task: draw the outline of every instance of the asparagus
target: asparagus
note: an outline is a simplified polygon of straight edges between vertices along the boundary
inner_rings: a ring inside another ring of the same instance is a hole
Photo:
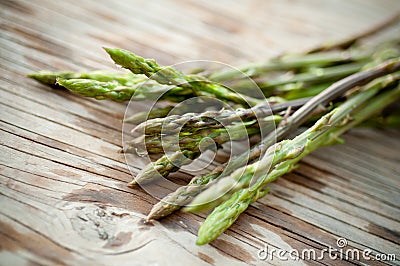
[[[181,72],[171,67],[163,67],[159,65],[153,60],[140,57],[129,51],[115,48],[104,48],[111,57],[114,62],[119,65],[130,70],[135,74],[143,74],[161,84],[172,85],[179,86],[179,87],[191,89],[195,95],[200,96],[216,97],[222,100],[240,104],[253,106],[262,102],[262,100],[231,91],[219,83],[213,82],[199,75],[185,75]]]
[[[219,145],[228,140],[228,131],[234,129],[233,139],[253,134],[259,130],[256,126],[256,117],[271,115],[278,110],[271,111],[260,107],[261,100],[250,96],[254,85],[250,80],[250,87],[242,78],[257,77],[265,95],[278,95],[287,100],[311,96],[320,92],[338,79],[358,71],[366,65],[375,64],[377,55],[370,50],[332,51],[348,48],[360,39],[375,33],[397,21],[400,17],[397,13],[392,19],[360,35],[337,44],[322,46],[302,55],[285,55],[261,64],[251,64],[240,69],[243,73],[236,71],[215,72],[208,76],[186,75],[171,67],[162,68],[153,60],[144,59],[124,50],[105,48],[115,62],[134,72],[124,74],[101,72],[78,73],[72,72],[39,72],[28,76],[48,85],[58,84],[81,95],[98,99],[128,100],[133,96],[134,100],[154,99],[162,95],[161,99],[176,102],[195,96],[204,96],[213,97],[242,106],[254,106],[254,108],[231,111],[217,111],[199,114],[192,114],[151,121],[136,128],[146,130],[146,144],[150,153],[159,153],[166,148],[167,154],[154,164],[150,174],[157,170],[164,176],[199,156],[200,152],[198,145],[208,135]],[[235,158],[228,164],[217,167],[209,174],[196,177],[186,186],[180,188],[154,207],[146,219],[159,218],[175,210],[206,189],[194,202],[217,187],[229,192],[221,198],[229,199],[215,209],[200,228],[197,244],[203,244],[213,240],[231,225],[250,204],[268,193],[267,185],[278,177],[291,170],[293,165],[304,156],[318,147],[335,141],[343,132],[364,120],[372,114],[400,97],[400,89],[391,87],[398,84],[399,73],[367,85],[365,90],[356,90],[356,94],[338,108],[322,118],[310,129],[292,140],[285,140],[275,145],[276,155],[270,146],[275,138],[270,134],[259,145]],[[371,71],[366,75],[353,76],[352,80],[340,83],[311,100],[297,111],[293,116],[286,119],[278,126],[276,139],[282,139],[309,118],[317,106],[323,106],[343,93],[351,87],[362,85],[378,77],[399,70],[399,61]],[[138,123],[150,118],[166,117],[174,107],[168,106],[160,109],[151,110],[148,114],[138,113],[124,121]],[[290,71],[293,76],[266,80],[268,73],[275,71]],[[226,81],[233,81],[233,88],[248,89],[244,94],[233,92],[217,82]],[[184,129],[178,135],[178,143],[182,151],[175,151],[174,147],[169,147],[175,137],[170,135],[178,128]],[[385,50],[381,59],[399,55],[398,50],[394,49],[394,54]],[[236,119],[245,119],[245,130],[239,130],[239,125],[234,123]],[[166,137],[162,131],[161,122],[169,122]],[[399,122],[398,116],[394,115],[384,120]],[[247,161],[256,161],[259,157],[263,159],[243,168]],[[211,207],[216,201],[207,205],[200,200],[200,207]],[[233,180],[238,181],[230,188],[224,187]],[[270,119],[281,120],[280,116],[269,116]],[[251,183],[250,176],[255,176],[255,184]],[[168,147],[161,147],[163,138]],[[268,163],[272,163],[272,168],[265,170]],[[386,86],[383,93],[377,91]],[[212,183],[218,177],[221,181]],[[223,128],[223,124],[228,124],[228,128]],[[370,99],[377,93],[376,99]],[[380,123],[381,119],[372,122]]]
[[[116,73],[100,71],[86,72],[79,73],[77,72],[59,72],[41,71],[37,73],[29,74],[28,76],[42,83],[49,85],[59,85],[73,92],[83,96],[95,98],[100,100],[107,99],[118,101],[126,101],[131,99],[135,100],[156,99],[168,100],[174,102],[179,102],[193,95],[191,90],[180,88],[175,86],[161,85],[143,75],[136,75],[132,73]]]
[[[156,100],[182,101],[186,98],[186,92],[176,87],[161,85],[153,81],[146,80],[128,85],[123,85],[114,81],[112,82],[106,82],[88,79],[65,79],[57,78],[56,84],[60,85],[73,92],[83,96],[96,98],[100,100],[107,99],[118,101],[126,101],[131,99],[137,101],[149,99]]]
[[[147,76],[141,75],[135,75],[131,73],[118,73],[102,71],[98,71],[86,72],[74,72],[68,71],[58,72],[46,71],[42,71],[35,73],[29,74],[28,77],[32,78],[44,84],[49,85],[55,85],[57,78],[64,79],[88,79],[105,82],[116,82],[122,85],[127,85],[134,84],[148,80]]]
[[[221,109],[222,105],[220,102],[213,101],[209,101],[209,99],[205,98],[192,98],[192,99],[176,105],[175,106],[171,105],[165,107],[159,108],[154,108],[148,111],[140,112],[133,115],[124,119],[124,122],[136,124],[139,124],[149,119],[160,118],[165,117],[169,115],[182,115],[189,112],[202,112],[207,109],[215,110],[217,109]]]
[[[155,143],[149,142],[146,139],[147,152],[156,154],[162,152],[166,152],[166,154],[154,162],[146,166],[129,184],[130,187],[138,184],[142,185],[153,181],[161,176],[166,177],[172,172],[177,171],[182,166],[189,163],[201,154],[200,147],[200,143],[205,137],[209,137],[213,142],[209,141],[207,143],[203,143],[203,149],[208,149],[213,146],[214,142],[218,147],[229,141],[240,140],[259,132],[259,128],[253,127],[246,128],[241,124],[225,128],[208,128],[197,132],[197,133],[190,136],[185,136],[179,137],[178,143],[174,143],[174,141],[162,140],[161,142],[156,139]],[[273,116],[272,118],[273,122],[281,120],[279,116]],[[137,145],[130,149],[137,152]],[[176,136],[172,136],[172,138],[176,138]]]
[[[207,127],[194,131],[188,132],[182,131],[177,134],[169,135],[150,135],[152,136],[143,135],[131,141],[127,142],[127,146],[125,152],[141,154],[158,154],[167,153],[178,149],[197,150],[201,143],[205,150],[212,146],[207,145],[209,141],[203,142],[205,140],[213,140],[219,149],[222,144],[231,141],[242,140],[260,132],[259,125],[268,132],[275,129],[276,125],[284,118],[279,115],[272,115],[258,120],[251,120],[246,122],[238,123],[224,127]]]
[[[345,68],[339,69],[336,67],[332,70],[325,73],[316,73],[308,74],[297,79],[299,81],[309,81],[313,79],[324,77],[327,79],[333,76],[342,75],[349,73],[349,68],[351,73],[360,69],[364,64],[356,63],[358,64],[353,64]],[[146,133],[150,132],[151,135],[151,124],[154,124],[157,132],[160,132],[161,124],[166,124],[168,129],[166,132],[169,133],[173,133],[175,129],[179,130],[182,125],[181,121],[174,123],[173,121],[177,119],[176,117],[170,118],[169,123],[152,123],[145,125]],[[308,105],[309,110],[306,112],[301,112],[302,115],[294,118],[298,120],[296,126],[294,122],[287,124],[291,125],[292,129],[288,128],[284,130],[286,134],[290,133],[293,129],[297,127],[305,121],[316,107],[315,102],[311,101],[312,105]],[[141,172],[138,176],[138,180],[153,180],[155,175],[157,177],[157,171],[151,171],[154,165],[150,165],[148,169],[141,174]],[[343,87],[342,90],[338,89],[330,96],[338,95],[338,93],[342,94],[348,89],[348,85],[351,85],[351,82]],[[328,90],[324,95],[323,93],[321,97],[327,95],[328,97],[324,100],[328,101],[332,100],[327,93],[332,92],[332,90]],[[367,73],[367,80],[374,78],[373,72],[371,75]],[[288,81],[280,81],[273,84],[282,84]],[[161,163],[165,165],[165,158],[161,158]],[[176,171],[177,167],[168,167]],[[136,181],[133,181],[129,184],[132,185],[136,183]],[[378,71],[378,75],[381,70],[386,67],[382,67]],[[357,74],[356,77],[353,81],[357,82]],[[166,119],[160,119],[160,121],[164,122]],[[194,127],[191,123],[188,126]],[[164,174],[168,174],[167,170]],[[143,125],[139,125],[140,128]],[[179,168],[182,165],[178,165]],[[157,161],[155,165],[157,166]],[[344,82],[347,83],[348,81]]]
[[[266,96],[273,95],[278,95],[286,99],[293,99],[308,96],[312,96],[341,78],[357,72],[362,69],[386,60],[400,56],[398,39],[388,42],[384,42],[372,47],[360,49],[361,48],[354,49],[360,57],[353,56],[351,60],[347,61],[343,61],[325,65],[318,65],[319,57],[329,56],[330,53],[338,53],[336,60],[339,60],[341,52],[345,58],[349,51],[339,52],[322,52],[317,54],[303,55],[289,55],[283,56],[283,59],[272,59],[270,63],[262,64],[258,68],[252,65],[243,68],[244,74],[237,71],[226,70],[227,74],[233,81],[229,82],[230,87],[237,89],[241,88],[254,87],[253,82],[248,79],[239,79],[248,76],[255,77],[256,83],[263,91]],[[284,62],[288,60],[289,67],[285,70],[291,71],[285,75],[281,75],[276,78],[272,75],[268,75],[268,71],[261,72],[264,66],[267,71],[270,64],[285,65],[280,60]],[[290,65],[291,60],[296,61],[297,58],[299,65],[303,59],[303,68],[296,69],[294,64]],[[295,59],[284,59],[285,57],[293,58]],[[301,92],[309,93],[304,95]],[[278,60],[278,64],[273,62]]]
[[[291,116],[287,119],[286,124],[279,127],[276,133],[279,136],[284,135],[293,130],[292,127],[296,128],[307,119],[307,110],[313,110],[317,105],[321,103],[321,98],[325,98],[325,102],[335,97],[335,95],[342,94],[347,90],[356,86],[360,86],[369,82],[374,79],[400,70],[400,58],[396,60],[387,62],[373,69],[355,74],[346,78],[335,84],[322,93],[315,97],[304,105]],[[204,191],[195,198],[192,203],[192,205],[186,209],[194,211],[209,207],[217,202],[210,202],[210,198],[214,198],[217,193],[222,191],[221,186],[232,191],[239,188],[244,185],[248,184],[250,178],[253,173],[259,171],[257,168],[260,161],[253,164],[246,166],[245,169],[238,169],[231,174],[230,178],[221,179],[219,184],[214,185]],[[398,82],[399,75],[390,75],[387,77],[379,80],[376,84],[374,83],[370,86],[369,91],[377,91],[376,87],[386,86],[394,82]],[[268,157],[268,152],[270,152],[269,156],[274,156],[270,148],[263,157]],[[240,178],[241,182],[237,182]]]
[[[311,68],[319,68],[339,64],[357,61],[366,61],[371,57],[372,53],[370,50],[354,49],[347,51],[337,51],[308,54],[301,54],[293,55],[289,54],[270,59],[270,60],[264,63],[254,63],[242,66],[237,69],[233,69],[231,68],[213,72],[207,77],[211,80],[221,82],[246,77],[257,77],[266,73],[274,71],[290,71]]]
[[[236,124],[224,128],[219,124],[211,124],[208,120],[205,124],[202,118],[207,118],[207,112],[198,115],[194,114],[185,115],[182,117],[188,117],[192,118],[190,131],[181,131],[182,136],[177,137],[172,134],[172,141],[167,137],[161,140],[157,135],[165,131],[168,135],[177,128],[181,127],[186,119],[179,120],[180,116],[169,116],[167,122],[160,123],[156,130],[148,132],[148,128],[144,128],[147,134],[155,134],[155,138],[149,139],[145,136],[129,144],[125,151],[143,154],[145,148],[147,153],[155,153],[167,152],[171,153],[171,149],[173,150],[172,157],[168,154],[164,155],[156,161],[146,166],[128,185],[133,186],[137,184],[144,184],[152,181],[160,176],[166,177],[171,172],[176,171],[182,166],[189,163],[200,155],[199,146],[200,142],[206,137],[213,139],[215,143],[219,146],[228,141],[240,140],[259,132],[258,128],[251,127],[257,122],[254,118],[257,112],[259,115],[262,111],[265,116],[291,107],[295,109],[310,99],[305,98],[272,106],[273,112],[265,106],[260,106],[253,108],[257,110],[247,109],[229,111],[228,115],[222,111],[223,115],[212,112],[211,115],[215,115],[217,121],[232,121],[235,116],[244,120],[243,124]],[[258,120],[258,122],[270,124],[270,120],[276,123],[281,120],[281,116],[272,115]],[[187,150],[189,155],[188,160],[183,159],[178,155],[177,143],[183,151]],[[169,127],[167,131],[162,128],[162,124],[171,125],[174,121],[176,125]],[[211,144],[203,148],[207,149],[212,146]],[[192,129],[197,127],[201,129],[195,131]],[[145,147],[140,146],[141,143],[145,143]],[[150,119],[147,124],[152,124]],[[157,123],[160,119],[154,119]],[[163,167],[166,167],[161,171],[159,170]],[[246,130],[242,127],[247,126]]]
[[[367,90],[363,91],[352,97],[342,105],[329,113],[323,117],[312,127],[292,140],[287,140],[279,143],[273,157],[268,156],[259,162],[268,161],[272,160],[272,167],[269,169],[262,169],[264,164],[259,163],[260,167],[255,174],[256,183],[251,186],[246,188],[242,187],[227,200],[217,207],[212,212],[201,225],[198,232],[197,244],[202,245],[210,242],[215,239],[234,223],[241,213],[245,211],[250,204],[258,199],[268,193],[268,188],[264,189],[268,184],[291,170],[296,163],[303,157],[321,146],[330,144],[338,139],[341,134],[363,121],[372,115],[380,111],[386,106],[400,99],[400,87],[397,82],[396,87],[373,98],[380,89],[384,88],[394,80],[393,76],[389,76],[388,78],[382,79],[369,85]]]
[[[279,95],[283,97],[287,98],[287,93],[306,89],[313,85],[311,88],[316,89],[315,86],[322,83],[322,86],[327,83],[331,83],[361,70],[370,68],[390,59],[397,58],[400,56],[400,51],[396,40],[395,44],[387,42],[379,45],[369,59],[370,60],[323,68],[311,68],[306,72],[287,77],[283,76],[264,82],[259,82],[258,84],[265,93],[271,92],[275,95]]]
[[[223,109],[219,111],[208,111],[201,113],[186,113],[182,115],[171,115],[167,117],[148,120],[134,128],[134,131],[143,132],[148,135],[165,133],[163,134],[173,134],[178,132],[176,131],[192,131],[204,128],[220,128],[236,122],[247,121],[252,120],[258,117],[265,117],[285,110],[290,107],[296,109],[305,103],[311,98],[302,98],[304,99],[299,99],[271,105],[264,103],[251,108],[245,109],[242,108],[234,110]]]
[[[342,95],[348,90],[356,86],[365,84],[375,78],[398,70],[399,65],[391,62],[380,65],[373,69],[356,74],[334,84],[309,102],[304,106],[300,108],[286,124],[280,124],[276,131],[276,135],[269,135],[264,140],[249,151],[229,161],[229,164],[224,164],[215,168],[212,172],[203,176],[194,177],[188,185],[180,187],[175,191],[169,194],[154,206],[147,217],[148,220],[153,219],[158,219],[168,215],[177,210],[182,206],[186,205],[197,195],[210,186],[214,180],[230,174],[247,163],[256,159],[266,152],[275,139],[280,140],[288,135],[299,126],[308,118],[309,118],[318,106],[326,104],[337,97]]]

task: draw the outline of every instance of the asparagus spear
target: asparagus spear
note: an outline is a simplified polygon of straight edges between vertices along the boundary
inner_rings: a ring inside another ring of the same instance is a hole
[[[97,70],[99,71],[85,72],[74,72],[68,71],[58,72],[46,71],[42,71],[35,73],[29,74],[28,77],[32,78],[44,84],[49,85],[55,85],[57,78],[64,79],[88,79],[105,82],[117,82],[123,85],[127,85],[134,84],[148,80],[147,76],[141,75],[135,75],[131,73],[120,73],[108,72]]]
[[[126,101],[131,99],[137,101],[150,99],[157,100],[181,101],[186,98],[186,92],[180,88],[171,86],[161,85],[153,81],[146,80],[128,85],[123,85],[114,81],[110,82],[106,82],[88,79],[65,79],[57,78],[56,84],[60,85],[73,92],[88,97],[92,97],[100,100],[107,99],[118,101]]]
[[[133,115],[124,119],[124,122],[136,124],[139,124],[149,119],[160,118],[165,117],[169,115],[182,115],[186,113],[193,112],[200,113],[207,109],[216,110],[222,108],[222,102],[211,101],[208,98],[200,97],[198,98],[193,98],[180,104],[172,105],[160,108],[154,108],[149,111],[140,112]]]
[[[281,142],[273,158],[264,158],[261,160],[274,160],[271,169],[259,169],[256,173],[255,177],[258,182],[247,188],[241,188],[236,192],[227,200],[217,207],[212,212],[201,225],[198,232],[197,244],[202,245],[210,242],[215,239],[234,223],[241,213],[245,211],[250,204],[258,199],[268,193],[268,188],[264,189],[265,186],[291,170],[296,163],[302,158],[319,147],[336,141],[341,134],[363,121],[372,115],[380,111],[386,106],[400,99],[400,85],[379,95],[374,98],[373,97],[379,90],[387,85],[388,79],[384,79],[374,83],[369,86],[368,90],[361,92],[351,98],[342,105],[323,117],[312,127],[308,130],[292,140]]]
[[[199,75],[185,75],[181,72],[171,67],[163,67],[159,65],[153,60],[140,57],[129,51],[115,48],[104,48],[114,61],[117,64],[132,71],[132,73],[139,74],[143,74],[161,84],[172,85],[179,86],[179,87],[192,89],[194,94],[200,96],[213,96],[225,101],[229,101],[235,103],[254,106],[262,102],[262,100],[231,91],[222,85],[211,81]]]
[[[116,73],[100,71],[86,72],[79,73],[77,72],[59,72],[41,71],[37,73],[30,74],[27,76],[35,79],[42,83],[49,85],[59,85],[73,92],[86,97],[92,97],[100,100],[107,99],[118,101],[125,101],[130,100],[133,96],[133,100],[157,99],[168,100],[174,102],[179,102],[193,95],[192,91],[174,86],[162,85],[150,79],[143,75],[136,75],[132,73]]]
[[[275,140],[275,135],[269,135],[258,145],[253,148],[249,151],[229,161],[229,164],[224,164],[215,168],[212,172],[203,176],[194,177],[188,185],[180,187],[175,191],[169,194],[154,206],[147,217],[148,220],[153,219],[158,219],[168,215],[177,210],[182,206],[187,205],[195,197],[212,184],[211,182],[218,178],[229,175],[245,164],[258,158],[265,153],[268,148]],[[342,95],[348,90],[356,86],[365,84],[375,78],[398,70],[400,66],[390,62],[378,66],[374,69],[368,70],[351,76],[341,81],[336,83],[313,99],[295,113],[291,119],[287,124],[280,124],[276,131],[276,140],[281,140],[303,123],[319,105],[324,105],[337,97]]]

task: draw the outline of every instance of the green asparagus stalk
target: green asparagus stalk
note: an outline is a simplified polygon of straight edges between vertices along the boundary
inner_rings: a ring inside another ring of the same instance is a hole
[[[135,75],[131,73],[119,73],[109,72],[98,70],[99,71],[85,72],[74,72],[68,71],[60,72],[42,71],[35,73],[29,74],[28,77],[32,78],[44,84],[49,85],[55,85],[58,78],[61,79],[89,79],[97,81],[108,82],[116,82],[122,85],[130,85],[134,84],[148,80],[147,76],[141,75]]]
[[[215,239],[234,223],[241,213],[245,211],[250,204],[266,194],[269,190],[264,188],[265,186],[291,170],[296,163],[303,157],[321,146],[330,144],[338,139],[340,135],[390,104],[400,99],[400,86],[395,87],[375,97],[373,97],[378,91],[387,85],[388,79],[384,79],[372,83],[366,90],[359,93],[351,98],[342,105],[323,117],[312,127],[308,130],[292,140],[285,141],[278,144],[278,149],[274,152],[275,156],[268,158],[262,158],[261,163],[264,159],[273,160],[271,169],[261,169],[263,164],[260,164],[260,169],[255,173],[256,183],[251,186],[246,188],[242,187],[227,200],[214,209],[199,228],[197,244],[202,245],[210,242]]]
[[[229,161],[229,164],[224,164],[215,168],[212,172],[203,176],[194,177],[188,185],[180,187],[175,191],[169,194],[154,206],[147,217],[148,220],[153,219],[158,219],[168,215],[177,210],[182,206],[187,205],[195,197],[210,186],[214,180],[231,174],[237,169],[243,166],[248,162],[255,160],[264,154],[272,143],[276,140],[281,140],[303,123],[307,118],[311,117],[313,111],[322,105],[323,106],[332,100],[342,95],[350,89],[356,86],[365,84],[373,79],[383,75],[397,71],[399,66],[393,66],[394,62],[389,62],[381,65],[374,69],[355,74],[343,80],[336,83],[322,93],[315,97],[293,115],[290,121],[286,124],[280,124],[276,131],[276,135],[269,135],[260,143],[247,152]]]
[[[42,71],[40,72],[31,74],[27,76],[35,79],[42,83],[49,85],[59,85],[73,92],[83,96],[95,98],[100,100],[107,99],[118,101],[127,101],[131,99],[136,100],[156,99],[167,100],[174,102],[179,102],[193,95],[192,91],[174,86],[162,85],[150,79],[143,75],[136,75],[132,73],[117,73],[98,71],[77,73],[79,72],[58,72]]]
[[[161,85],[153,81],[146,80],[144,81],[129,85],[122,85],[114,81],[112,82],[106,82],[88,79],[65,79],[57,78],[56,84],[60,85],[73,92],[83,96],[95,98],[99,100],[108,99],[119,101],[136,100],[134,101],[149,100],[158,100],[181,101],[186,98],[186,92],[180,88],[171,86]]]
[[[194,94],[198,96],[213,96],[225,101],[246,105],[254,106],[262,102],[262,100],[231,91],[219,83],[213,82],[199,75],[185,75],[181,72],[171,67],[163,67],[159,65],[153,60],[140,57],[129,51],[115,48],[104,48],[114,61],[117,64],[132,71],[135,74],[143,74],[161,84],[179,86],[179,87],[192,89]]]

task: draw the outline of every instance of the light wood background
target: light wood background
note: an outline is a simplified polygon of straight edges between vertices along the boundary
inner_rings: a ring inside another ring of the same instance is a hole
[[[143,219],[156,200],[141,190],[127,188],[126,184],[132,178],[119,151],[121,144],[121,121],[126,105],[82,98],[60,90],[52,90],[26,78],[26,74],[43,69],[64,70],[117,69],[100,47],[107,46],[129,49],[145,57],[156,58],[161,64],[172,64],[195,59],[215,60],[234,65],[246,62],[261,60],[285,51],[302,51],[327,41],[340,40],[367,29],[400,11],[400,2],[395,0],[299,1],[295,0],[275,1],[214,1],[176,0],[172,1],[40,0],[0,0],[1,31],[0,48],[1,59],[0,98],[0,265],[185,265],[290,264],[320,264],[337,265],[366,263],[376,265],[399,264],[400,192],[400,149],[399,130],[355,129],[344,137],[348,144],[321,149],[304,159],[297,170],[274,183],[268,196],[251,206],[228,231],[212,244],[200,247],[195,245],[196,232],[205,215],[178,213],[150,226],[143,223]],[[371,249],[373,253],[394,253],[398,260],[390,262],[333,260],[285,262],[279,260],[259,261],[256,252],[265,245],[285,250],[311,248],[319,252],[329,246],[335,247],[338,236],[346,238],[349,244],[346,248]],[[390,34],[400,34],[398,28]]]

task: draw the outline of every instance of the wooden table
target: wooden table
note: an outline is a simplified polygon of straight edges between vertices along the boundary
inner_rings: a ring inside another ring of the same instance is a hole
[[[140,189],[130,189],[125,185],[132,177],[119,150],[121,146],[121,121],[126,104],[82,98],[60,90],[53,90],[26,78],[26,74],[43,69],[60,70],[116,69],[101,47],[105,46],[129,49],[145,57],[156,58],[162,65],[197,59],[215,60],[234,65],[250,61],[261,60],[285,51],[301,51],[330,40],[339,40],[371,27],[400,10],[399,2],[395,0],[309,1],[167,1],[105,1],[1,0],[0,4],[1,24],[0,52],[1,56],[1,111],[0,265],[104,264],[109,265],[180,265],[293,264],[399,264],[400,192],[400,147],[399,130],[356,129],[344,136],[348,144],[324,148],[305,158],[298,169],[273,184],[269,195],[251,206],[228,231],[210,245],[195,246],[197,229],[205,216],[180,212],[152,225],[143,224],[143,218],[157,201]],[[288,251],[310,248],[318,252],[330,246],[334,248],[339,237],[348,239],[348,247],[361,251],[369,247],[373,253],[396,254],[397,261],[371,261],[321,260],[283,261],[276,257],[263,261],[258,258],[258,251],[265,246]],[[400,34],[399,27],[389,34]]]

